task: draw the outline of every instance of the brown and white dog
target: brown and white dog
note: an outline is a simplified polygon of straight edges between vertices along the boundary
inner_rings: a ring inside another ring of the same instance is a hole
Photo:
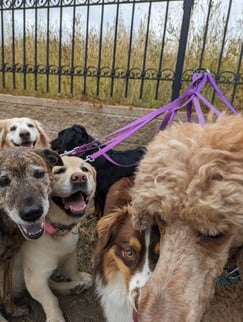
[[[14,305],[12,293],[12,281],[14,258],[25,239],[39,239],[44,232],[44,220],[49,208],[49,195],[51,187],[51,167],[56,164],[62,165],[61,159],[57,153],[48,149],[43,150],[37,149],[32,149],[19,147],[0,151],[0,305],[3,310],[3,314],[18,316],[24,313],[23,309]],[[6,320],[0,316],[0,321]]]
[[[129,204],[130,198],[128,191],[133,184],[133,178],[123,178],[112,185],[107,195],[105,210],[105,215],[97,223],[98,238],[94,254],[95,287],[106,318],[108,322],[128,322],[137,321],[137,317],[130,300],[132,295],[147,282],[155,266],[159,256],[159,244],[160,236],[158,227],[154,225],[145,231],[141,232],[133,228],[131,222],[131,216]]]
[[[45,148],[49,147],[49,139],[42,126],[40,122],[36,120],[26,117],[19,117],[13,118],[0,120],[0,149],[5,149],[11,147],[17,147],[21,146],[33,148]]]
[[[92,202],[95,193],[96,185],[96,171],[92,166],[80,158],[64,156],[62,159],[64,165],[54,167],[52,172],[53,176],[52,193],[52,198],[49,211],[46,217],[46,231],[45,235],[35,242],[27,241],[22,246],[19,256],[16,260],[15,273],[15,293],[19,293],[22,289],[21,280],[22,274],[21,265],[23,269],[25,284],[31,296],[41,304],[46,315],[46,321],[57,322],[64,322],[65,320],[59,306],[57,297],[53,294],[52,289],[56,294],[67,295],[73,293],[79,293],[90,287],[93,280],[90,274],[78,271],[78,264],[75,251],[79,237],[79,223],[85,218],[86,212]],[[55,269],[62,267],[65,275],[71,281],[65,282],[55,282],[49,278]]]

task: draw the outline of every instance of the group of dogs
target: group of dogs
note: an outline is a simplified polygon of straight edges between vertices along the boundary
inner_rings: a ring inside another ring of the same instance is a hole
[[[147,146],[124,151],[110,150],[109,155],[114,161],[128,166],[117,166],[101,156],[90,164],[85,159],[87,154],[83,153],[79,156],[63,156],[63,152],[94,141],[83,126],[76,124],[58,133],[58,137],[50,142],[40,123],[29,118],[15,118],[0,121],[0,290],[2,314],[0,321],[6,321],[8,315],[17,316],[26,313],[26,307],[15,307],[14,298],[26,287],[32,297],[41,304],[46,315],[46,322],[64,322],[65,318],[54,294],[68,294],[81,292],[92,285],[93,279],[89,273],[79,271],[75,251],[79,236],[79,225],[94,204],[97,217],[97,239],[93,255],[95,288],[107,322],[150,322],[155,321],[172,322],[201,322],[214,294],[216,282],[223,270],[229,267],[233,273],[241,258],[243,245],[243,170],[243,119],[242,115],[222,116],[217,121],[204,125],[185,123],[174,124],[168,129],[159,132]],[[49,278],[57,267],[62,268],[69,281],[57,282]],[[223,321],[215,316],[213,320],[208,317],[204,321]],[[98,149],[98,142],[93,148]]]
[[[65,320],[57,298],[53,293],[65,295],[82,292],[93,284],[93,277],[88,273],[79,271],[75,250],[79,236],[79,225],[89,211],[93,209],[93,203],[99,218],[97,249],[95,253],[95,274],[97,282],[97,293],[104,292],[107,282],[106,270],[114,255],[107,259],[105,253],[109,254],[114,245],[124,248],[119,256],[124,256],[124,252],[128,254],[128,261],[121,257],[127,267],[132,265],[134,271],[137,265],[129,257],[129,245],[123,245],[125,236],[119,240],[119,236],[115,232],[112,243],[109,238],[113,235],[113,229],[127,231],[127,244],[132,236],[137,236],[139,242],[144,244],[143,235],[133,230],[130,219],[126,212],[116,212],[116,207],[128,204],[129,200],[127,189],[132,183],[136,165],[141,159],[145,152],[145,147],[140,147],[126,151],[112,150],[108,151],[109,156],[115,161],[128,166],[120,167],[110,162],[103,156],[98,158],[91,164],[85,161],[86,155],[76,156],[61,156],[63,152],[93,141],[93,137],[89,135],[84,127],[76,124],[58,133],[58,137],[50,142],[41,124],[36,120],[25,117],[0,120],[0,176],[1,202],[0,206],[1,216],[1,274],[2,278],[1,293],[2,320],[6,321],[4,317],[22,315],[29,311],[24,307],[17,307],[14,303],[14,298],[19,296],[26,287],[32,297],[41,304],[46,316],[46,321],[61,322]],[[128,301],[126,291],[128,286],[121,279],[119,289],[122,293],[130,312],[125,313],[128,318],[124,317],[126,321],[132,320],[132,308]],[[60,266],[69,282],[56,282],[50,278],[54,270]],[[104,309],[109,321],[114,320],[110,313],[113,309],[107,298]],[[117,299],[120,304],[120,294]],[[122,220],[122,227],[118,228]],[[123,268],[117,267],[117,271]],[[129,235],[127,230],[130,226]]]

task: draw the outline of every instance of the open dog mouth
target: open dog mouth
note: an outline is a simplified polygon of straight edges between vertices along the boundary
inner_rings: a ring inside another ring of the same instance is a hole
[[[67,198],[62,198],[62,202],[65,210],[67,211],[69,215],[76,217],[82,216],[83,215],[89,199],[88,195],[87,195],[80,191],[79,191]]]
[[[25,239],[36,239],[40,238],[43,234],[44,233],[45,223],[44,219],[40,219],[42,220],[35,221],[34,223],[26,224],[18,224],[18,226]]]
[[[36,141],[33,142],[29,141],[25,141],[27,142],[23,142],[20,144],[16,144],[14,141],[13,143],[16,147],[20,147],[21,146],[25,147],[34,148],[36,144]]]

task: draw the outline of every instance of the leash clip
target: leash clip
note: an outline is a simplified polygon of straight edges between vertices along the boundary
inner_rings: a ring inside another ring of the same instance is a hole
[[[74,149],[67,151],[69,150],[65,150],[61,155],[60,153],[61,158],[62,156],[71,155],[69,154],[73,155],[73,154],[77,149],[77,147],[74,148]]]
[[[192,71],[192,75],[196,73],[206,73],[204,72],[211,74],[209,69],[205,68],[200,67],[202,68],[197,68]]]
[[[88,155],[88,156],[83,160],[87,162],[91,162],[91,163],[95,161],[96,160],[90,157],[92,156]]]

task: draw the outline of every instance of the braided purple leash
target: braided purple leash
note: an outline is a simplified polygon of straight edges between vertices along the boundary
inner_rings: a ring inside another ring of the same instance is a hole
[[[191,123],[192,111],[192,107],[194,106],[200,124],[204,126],[206,122],[200,105],[200,100],[211,110],[218,116],[222,113],[214,106],[200,93],[207,82],[211,85],[225,105],[235,114],[237,114],[237,112],[224,95],[217,85],[210,72],[206,71],[205,73],[194,73],[192,76],[192,83],[183,94],[172,102],[151,112],[115,131],[101,138],[99,141],[103,141],[112,136],[113,138],[99,145],[99,150],[96,152],[89,155],[86,160],[89,161],[93,161],[97,158],[102,155],[111,162],[119,166],[132,166],[130,165],[122,165],[117,163],[105,153],[110,150],[124,140],[141,128],[162,114],[165,113],[164,119],[163,119],[159,129],[163,130],[166,126],[170,126],[173,122],[176,116],[177,111],[185,107],[187,108],[187,121]],[[98,140],[94,140],[94,141],[76,148],[70,151],[64,153],[68,155],[79,155],[91,149],[94,149],[94,144],[97,149]]]

